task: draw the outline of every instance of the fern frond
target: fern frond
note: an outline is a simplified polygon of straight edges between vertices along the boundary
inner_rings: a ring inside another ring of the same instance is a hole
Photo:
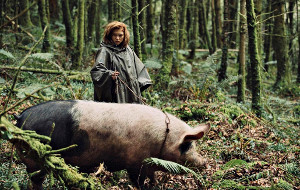
[[[2,49],[0,49],[0,57],[2,57],[15,60],[15,57],[9,52]]]
[[[190,173],[194,175],[200,182],[201,180],[201,176],[192,170],[184,166],[174,162],[161,159],[157,158],[150,157],[152,158],[146,158],[143,162],[148,165],[154,165],[162,167],[171,173],[178,174],[185,172],[186,173]]]
[[[31,55],[30,54],[30,58],[39,60],[40,61],[50,61],[54,56],[54,54],[50,53],[36,53]]]

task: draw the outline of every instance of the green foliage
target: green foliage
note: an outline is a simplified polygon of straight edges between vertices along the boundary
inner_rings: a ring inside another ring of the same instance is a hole
[[[0,59],[8,59],[15,60],[16,59],[10,52],[3,50],[5,49],[0,49]]]
[[[32,55],[28,56],[34,60],[37,60],[43,62],[52,60],[54,56],[54,54],[50,53],[36,53],[34,54],[30,54]]]
[[[226,169],[237,167],[244,166],[248,166],[248,163],[246,161],[238,159],[234,159],[232,160],[231,160],[224,165],[222,167],[223,170],[228,170]]]
[[[285,181],[281,179],[280,179],[278,183],[272,186],[271,189],[276,190],[292,190],[294,189],[292,185]]]
[[[156,158],[146,158],[143,162],[148,165],[155,165],[163,168],[170,172],[175,174],[186,173],[190,173],[194,175],[199,181],[201,177],[201,176],[192,170],[184,166],[174,162],[160,159]]]

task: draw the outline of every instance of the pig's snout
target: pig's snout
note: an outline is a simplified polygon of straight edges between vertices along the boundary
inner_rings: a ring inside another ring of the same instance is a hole
[[[202,168],[207,168],[207,159],[205,159],[199,154],[197,153],[193,153],[195,154],[191,154],[187,155],[186,160],[187,164],[193,167]]]

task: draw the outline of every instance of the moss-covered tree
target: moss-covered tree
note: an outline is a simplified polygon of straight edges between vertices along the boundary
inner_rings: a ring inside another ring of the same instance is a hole
[[[245,49],[246,39],[246,33],[247,29],[246,20],[246,0],[241,0],[240,3],[240,12],[241,16],[240,21],[240,31],[239,50],[238,61],[239,65],[239,69],[238,73],[240,77],[238,81],[238,87],[237,98],[237,102],[244,102],[245,100],[245,93],[246,83],[245,74],[246,76],[245,67],[245,53],[246,47]]]
[[[211,3],[211,13],[212,19],[211,17],[212,23],[212,27],[211,40],[212,48],[213,52],[215,52],[217,48],[217,35],[216,20],[215,2],[215,0],[212,0]]]
[[[186,28],[186,24],[187,8],[188,2],[185,0],[179,0],[178,15],[179,13],[179,25],[178,23],[179,31],[179,49],[181,49],[185,48],[186,42],[187,38],[186,40],[187,33]]]
[[[237,24],[237,19],[238,5],[238,1],[231,1],[229,5],[228,12],[228,47],[234,49],[232,48],[236,48],[236,44]]]
[[[150,43],[151,45],[151,49],[152,51],[152,46],[154,43],[154,22],[155,16],[153,4],[153,0],[147,0],[148,7],[147,8],[147,15],[146,19],[147,21],[146,28],[147,26],[146,32],[147,38],[146,36],[147,43]]]
[[[1,27],[3,23],[4,25],[4,12],[3,10],[5,9],[5,5],[4,0],[0,0],[0,25]],[[0,28],[0,48],[4,47],[3,46],[3,32],[2,30],[4,29]]]
[[[69,5],[69,0],[66,0],[62,1],[62,6],[63,20],[65,27],[66,38],[67,54],[70,54],[74,49],[74,35],[73,26],[70,8]]]
[[[100,22],[96,20],[98,12],[98,0],[92,0],[90,5],[88,9],[87,16],[88,16],[87,29],[87,43],[92,43],[92,47],[96,46],[95,45],[95,38],[96,22]]]
[[[275,88],[284,87],[282,86],[287,86],[291,81],[290,65],[288,55],[288,45],[287,40],[286,29],[284,20],[285,6],[285,2],[281,0],[274,0],[276,1],[272,1],[272,9],[274,13],[274,25],[277,27],[274,27],[273,32],[273,41],[272,45],[275,53],[275,58],[277,61],[277,72],[276,81],[274,85]]]
[[[81,66],[82,56],[83,58],[84,40],[85,32],[84,28],[85,14],[85,0],[79,0],[78,9],[78,33],[76,49],[74,57],[74,62],[72,63],[72,67],[73,69],[77,69]]]
[[[223,45],[222,49],[222,53],[221,64],[220,68],[218,72],[218,80],[219,82],[224,80],[227,78],[228,56],[228,29],[229,25],[228,20],[229,3],[228,0],[224,0],[224,19],[222,39],[223,39],[222,45]]]
[[[202,20],[201,25],[202,23],[203,37],[206,40],[204,40],[206,44],[206,46],[209,50],[210,54],[214,53],[213,52],[213,49],[211,45],[210,35],[209,35],[207,23],[208,23],[207,18],[207,13],[206,9],[207,10],[203,0],[199,1],[196,1],[197,5],[198,8],[199,6],[199,14],[201,14],[201,17],[198,18]],[[199,24],[200,26],[200,23]],[[200,28],[199,29],[200,31]]]
[[[98,1],[97,6],[98,6],[97,9],[96,18],[95,25],[96,41],[95,43],[96,47],[99,46],[102,38],[101,21],[102,5],[102,0],[96,0]]]
[[[146,5],[145,0],[138,0],[138,13],[139,28],[140,36],[141,46],[141,50],[142,54],[146,55],[146,11],[145,7]]]
[[[199,1],[194,1],[193,4],[192,13],[193,11],[193,19],[192,26],[191,41],[189,43],[189,47],[191,50],[189,56],[190,59],[195,59],[195,53],[197,45],[197,41],[198,29],[197,30],[198,22],[198,4],[197,2]]]
[[[265,23],[266,36],[265,34],[264,37],[264,43],[263,47],[265,56],[264,59],[264,69],[267,73],[269,69],[269,68],[267,63],[271,61],[271,52],[272,34],[273,19],[270,18],[270,14],[272,10],[272,5],[270,2],[265,8],[265,12],[268,14],[266,14],[264,19],[266,20]]]
[[[251,87],[252,95],[252,109],[255,114],[260,117],[262,113],[261,98],[261,86],[260,65],[260,60],[258,52],[257,37],[257,30],[256,26],[257,26],[256,16],[254,10],[254,4],[253,0],[246,0],[247,19],[248,35],[248,51],[250,59],[251,69],[251,77],[252,89]]]
[[[30,17],[30,12],[29,10],[25,12],[22,16],[18,18],[19,24],[26,27],[32,26],[31,18]],[[20,11],[27,9],[29,5],[29,1],[27,0],[21,0],[23,1],[19,1],[20,9]]]
[[[217,34],[216,32],[217,40],[217,45],[220,49],[222,46],[222,21],[221,17],[222,18],[221,1],[222,0],[214,0],[215,4],[215,13],[216,17],[215,18],[216,28]]]
[[[132,25],[133,29],[134,43],[134,50],[138,57],[142,60],[141,46],[140,41],[139,25],[138,20],[138,4],[137,0],[131,0],[132,12]]]
[[[177,0],[166,0],[163,9],[164,7],[164,18],[163,22],[165,27],[163,31],[163,35],[162,62],[162,68],[161,68],[159,73],[156,78],[157,86],[158,88],[165,89],[167,88],[170,80],[170,75],[172,67],[172,63],[174,50],[174,44],[176,36],[176,12],[176,8]]]
[[[261,59],[263,54],[262,49],[263,42],[262,39],[262,10],[263,0],[254,0],[255,9],[255,13],[257,17],[257,23],[258,21],[257,28],[257,36],[258,50],[259,56]]]
[[[51,48],[50,39],[50,30],[49,17],[47,9],[48,9],[47,5],[46,0],[42,0],[38,1],[38,8],[40,19],[42,29],[45,29],[43,28],[47,27],[45,34],[45,36],[43,42],[42,48],[42,52],[50,52]]]

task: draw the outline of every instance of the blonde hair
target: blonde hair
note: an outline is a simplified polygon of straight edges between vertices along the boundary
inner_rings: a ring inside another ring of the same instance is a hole
[[[121,44],[120,43],[121,47],[126,47],[128,45],[130,36],[128,29],[127,31],[127,27],[124,23],[116,21],[114,21],[106,25],[103,36],[103,41],[107,44],[113,44],[112,37],[112,33],[114,29],[122,29],[124,33],[124,39],[122,43]]]

